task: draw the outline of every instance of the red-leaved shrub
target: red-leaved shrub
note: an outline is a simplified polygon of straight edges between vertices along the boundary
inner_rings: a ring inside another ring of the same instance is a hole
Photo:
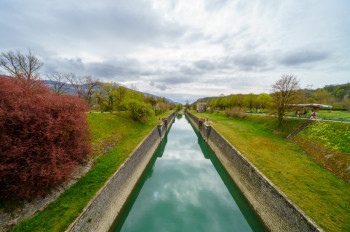
[[[82,99],[72,96],[57,95],[47,88],[39,81],[27,79],[21,76],[15,78],[0,76],[0,199],[29,199],[39,195],[43,195],[50,187],[55,186],[70,177],[77,165],[85,160],[90,150],[90,134],[86,120],[86,114],[88,108]]]

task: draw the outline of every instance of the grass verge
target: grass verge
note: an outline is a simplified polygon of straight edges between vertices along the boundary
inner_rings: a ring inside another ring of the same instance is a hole
[[[92,141],[95,142],[117,133],[123,135],[123,140],[119,143],[106,155],[98,157],[95,161],[95,166],[84,176],[76,183],[64,192],[59,198],[48,205],[43,211],[38,213],[31,218],[20,223],[13,231],[64,231],[80,213],[88,202],[105,183],[109,178],[120,166],[143,139],[153,128],[155,125],[160,123],[159,117],[165,117],[172,112],[168,111],[160,115],[152,117],[146,122],[134,122],[125,115],[121,113],[111,114],[107,113],[101,114],[89,114],[88,122],[91,126],[92,134]]]
[[[350,123],[330,122],[320,121],[316,121],[298,135],[302,137],[316,142],[323,145],[328,148],[333,149],[345,153],[350,154]]]
[[[334,111],[324,110],[320,110],[317,112],[317,116],[318,118],[331,119],[348,120],[350,120],[350,112],[346,111]]]
[[[282,138],[268,125],[270,122],[263,123],[255,122],[251,119],[240,120],[231,118],[227,118],[220,114],[197,113],[192,112],[201,117],[205,117],[212,121],[215,128],[266,176],[308,215],[318,224],[327,231],[350,231],[350,186],[343,180],[332,174],[323,168],[318,164],[309,156],[303,152],[297,144]],[[284,134],[288,133],[286,129]]]

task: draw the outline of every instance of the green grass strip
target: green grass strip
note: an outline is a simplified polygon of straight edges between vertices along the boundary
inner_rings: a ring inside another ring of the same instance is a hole
[[[348,111],[335,111],[323,110],[319,110],[321,111],[317,112],[317,116],[318,118],[331,119],[348,120],[350,120],[350,112]]]

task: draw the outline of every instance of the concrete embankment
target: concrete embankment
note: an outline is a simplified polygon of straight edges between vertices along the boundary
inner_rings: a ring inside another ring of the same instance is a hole
[[[167,132],[176,115],[176,112],[174,112],[163,120],[162,124],[156,126],[150,133],[138,146],[128,158],[110,178],[83,210],[83,211],[69,227],[66,231],[108,231],[110,227],[122,209],[152,157],[155,151]]]
[[[238,187],[265,224],[271,231],[323,231],[319,226],[300,209],[280,190],[269,180],[231,144],[219,133],[211,126],[207,125],[203,120],[188,112],[185,112],[192,124],[200,133],[203,138],[208,144]]]

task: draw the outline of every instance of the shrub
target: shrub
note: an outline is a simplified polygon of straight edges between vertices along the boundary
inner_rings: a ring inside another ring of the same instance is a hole
[[[153,112],[152,107],[151,105],[137,100],[135,99],[130,99],[132,100],[128,100],[126,104],[127,105],[127,109],[130,113],[130,117],[134,120],[147,120],[148,118],[148,117],[152,116]]]
[[[243,110],[238,107],[232,107],[234,108],[225,111],[225,116],[227,117],[231,117],[235,118],[244,119],[246,116],[243,111]]]
[[[154,106],[155,110],[155,115],[157,115],[161,114],[170,108],[168,104],[161,102],[159,103],[158,103]]]
[[[88,108],[82,99],[74,96],[67,96],[54,94],[40,82],[27,79],[21,76],[17,78],[7,77],[0,77],[0,193],[0,198],[29,199],[38,195],[42,195],[51,187],[55,186],[68,178],[77,165],[86,159],[90,149],[90,135],[86,120],[86,112]]]

